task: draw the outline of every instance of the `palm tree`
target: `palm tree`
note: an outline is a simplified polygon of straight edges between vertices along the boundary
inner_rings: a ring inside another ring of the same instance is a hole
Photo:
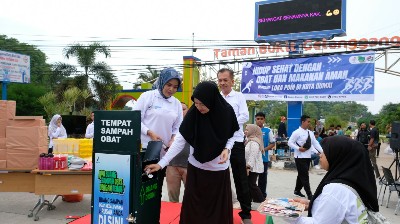
[[[66,79],[71,76],[78,73],[76,67],[62,62],[57,62],[52,65],[52,74],[49,78],[50,85],[52,90],[53,90]]]
[[[64,100],[68,106],[71,114],[75,111],[76,102],[81,94],[81,92],[76,86],[65,91],[64,92],[63,94]]]
[[[106,58],[110,56],[110,48],[98,42],[94,42],[86,46],[78,43],[69,46],[63,50],[63,53],[66,58],[76,57],[78,64],[84,69],[83,74],[80,75],[83,79],[79,86],[81,90],[88,89],[89,85],[89,79],[92,79],[91,83],[93,88],[94,96],[98,100],[100,108],[104,109],[107,104],[106,102],[109,102],[118,90],[118,81],[114,75],[110,71],[110,67],[104,62],[97,62],[96,59],[99,54],[103,54]]]
[[[87,46],[79,44],[79,43],[71,45],[63,50],[64,54],[64,56],[68,59],[71,57],[76,57],[80,66],[84,68],[84,74],[87,78],[89,76],[89,72],[92,72],[94,66],[102,65],[102,63],[97,63],[96,60],[97,53],[103,54],[106,58],[111,56],[110,51],[110,49],[106,46],[98,42],[93,42],[95,43],[92,43]]]
[[[115,98],[117,92],[121,90],[122,90],[122,88],[118,83],[117,79],[111,72],[103,71],[105,72],[100,72],[96,78],[93,78],[91,82],[94,87],[95,91],[95,98],[97,98],[98,102],[98,108],[101,109],[106,109],[109,104],[113,98]]]
[[[83,99],[83,109],[86,109],[86,100],[93,95],[91,93],[88,89],[84,89],[86,90],[81,91],[81,96]]]
[[[48,92],[48,93],[39,98],[38,101],[41,105],[43,105],[45,111],[47,115],[47,121],[51,121],[50,120],[54,114],[64,114],[68,109],[67,104],[64,102],[59,102],[58,103],[56,94],[52,92]]]
[[[159,72],[160,73],[158,70],[152,69],[152,67],[148,65],[147,68],[146,66],[147,72],[145,73],[139,73],[138,81],[137,84],[134,84],[134,89],[136,89],[143,83],[147,83],[145,82],[151,83],[153,84],[159,76]]]

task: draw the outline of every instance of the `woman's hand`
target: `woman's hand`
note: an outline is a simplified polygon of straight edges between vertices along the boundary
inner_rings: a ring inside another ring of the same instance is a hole
[[[229,156],[229,149],[226,148],[221,152],[220,157],[220,162],[217,164],[222,164],[226,162],[228,160]]]
[[[293,201],[300,203],[305,205],[305,211],[306,211],[308,210],[310,201],[306,199],[300,198],[294,198]]]
[[[157,135],[157,134],[150,130],[149,131],[148,129],[147,134],[151,139],[151,140],[156,141],[160,141],[162,140],[160,136]]]
[[[150,165],[146,165],[144,169],[144,170],[147,174],[159,171],[161,168],[161,166],[157,164],[148,164]]]
[[[172,144],[174,140],[174,138],[170,138],[172,139],[169,141],[167,146],[170,147],[171,147]]]

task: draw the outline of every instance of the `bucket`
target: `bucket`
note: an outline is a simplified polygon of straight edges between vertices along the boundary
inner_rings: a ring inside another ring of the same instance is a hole
[[[83,194],[73,194],[71,195],[62,195],[62,200],[66,202],[79,202],[83,200]]]

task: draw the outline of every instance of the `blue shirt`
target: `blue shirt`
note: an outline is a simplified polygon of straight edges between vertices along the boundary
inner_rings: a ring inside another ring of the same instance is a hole
[[[264,148],[268,146],[270,144],[269,141],[269,134],[271,130],[268,128],[264,127],[260,130],[262,130],[263,136]],[[269,160],[268,151],[265,151],[265,155],[263,154],[262,156],[263,162],[269,162]]]

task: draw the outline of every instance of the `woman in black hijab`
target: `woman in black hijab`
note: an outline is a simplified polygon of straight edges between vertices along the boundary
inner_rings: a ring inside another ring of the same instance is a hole
[[[198,84],[191,99],[194,103],[187,113],[182,123],[173,143],[165,156],[156,164],[149,165],[144,168],[146,172],[151,173],[159,170],[167,165],[183,148],[186,142],[191,145],[189,159],[186,184],[180,218],[180,224],[187,224],[220,223],[233,224],[233,213],[231,193],[230,175],[228,167],[230,150],[235,142],[232,138],[235,131],[239,130],[239,126],[233,109],[223,98],[219,92],[216,84],[212,82],[203,82]]]
[[[328,138],[324,138],[321,144],[324,152],[320,155],[320,167],[328,171],[320,183],[308,207],[308,217],[301,217],[297,223],[313,223],[338,224],[347,221],[347,223],[368,223],[366,209],[378,212],[379,208],[377,198],[377,193],[376,182],[370,160],[369,161],[368,153],[360,142],[356,141],[344,136],[333,136]],[[356,191],[359,196],[352,192]],[[297,200],[303,202],[305,201]]]

